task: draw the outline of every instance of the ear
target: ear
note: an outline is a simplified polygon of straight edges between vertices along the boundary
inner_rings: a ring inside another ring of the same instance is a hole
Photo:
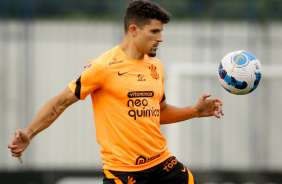
[[[134,24],[133,24],[129,26],[129,31],[132,35],[133,36],[137,36],[137,31],[138,27]]]

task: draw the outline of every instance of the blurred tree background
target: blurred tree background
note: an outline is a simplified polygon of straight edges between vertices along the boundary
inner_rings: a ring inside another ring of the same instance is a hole
[[[47,0],[0,0],[0,10],[2,18],[11,18],[18,19],[30,17],[35,17],[41,19],[115,19],[118,12],[123,13],[129,0],[51,0],[45,1]],[[236,19],[240,20],[247,19],[247,20],[254,19],[260,21],[280,21],[282,18],[282,1],[278,0],[201,0],[172,0],[153,0],[169,11],[174,19],[196,19],[200,18],[209,20],[212,19],[221,20]]]

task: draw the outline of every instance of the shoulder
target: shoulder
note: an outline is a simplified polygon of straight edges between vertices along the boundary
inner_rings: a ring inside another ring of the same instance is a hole
[[[163,66],[162,62],[158,59],[153,57],[146,56],[145,60],[146,58],[146,62],[147,62],[153,65],[162,70],[163,70]]]
[[[117,45],[116,47],[115,47],[110,50],[109,50],[101,55],[99,58],[104,60],[108,62],[109,63],[115,60],[116,55],[120,54],[119,53],[119,50]]]
[[[94,65],[98,65],[106,67],[112,64],[112,62],[115,62],[116,58],[115,60],[115,56],[117,53],[117,47],[116,47],[112,48],[113,49],[107,51],[100,55],[97,59],[91,60],[90,59],[89,64]]]

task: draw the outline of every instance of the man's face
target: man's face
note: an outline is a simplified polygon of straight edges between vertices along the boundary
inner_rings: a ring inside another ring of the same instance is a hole
[[[161,32],[163,31],[163,24],[162,22],[155,19],[152,19],[150,24],[144,26],[142,29],[138,28],[137,30],[136,45],[139,51],[145,54],[147,54],[151,57],[155,57],[156,56],[156,52],[158,48],[159,42],[161,42],[163,41]]]

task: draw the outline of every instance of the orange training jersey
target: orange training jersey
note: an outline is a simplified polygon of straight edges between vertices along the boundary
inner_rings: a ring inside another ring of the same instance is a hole
[[[128,57],[122,50],[119,45],[103,54],[97,59],[89,62],[82,74],[77,80],[70,83],[69,87],[76,96],[80,99],[85,99],[88,94],[91,94],[94,114],[97,141],[101,146],[101,154],[103,161],[103,169],[122,171],[138,171],[150,168],[162,162],[172,155],[166,146],[166,141],[160,130],[160,103],[164,95],[164,74],[162,64],[159,60],[150,57],[146,55],[143,60],[135,60]]]

